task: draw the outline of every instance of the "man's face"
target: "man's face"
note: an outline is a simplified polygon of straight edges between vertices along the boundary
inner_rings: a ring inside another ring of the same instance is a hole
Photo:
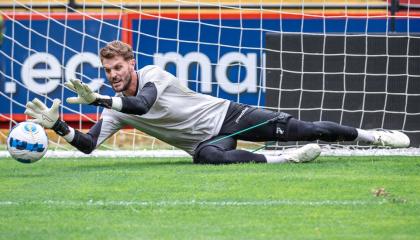
[[[107,58],[102,59],[102,64],[105,70],[106,75],[112,87],[115,92],[122,92],[127,90],[132,82],[132,72],[134,71],[135,59],[128,60],[124,60],[124,58],[120,56],[115,57],[110,59],[105,59]]]

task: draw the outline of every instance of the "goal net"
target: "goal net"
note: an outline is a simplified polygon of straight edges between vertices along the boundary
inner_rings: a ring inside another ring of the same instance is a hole
[[[326,120],[367,129],[379,128],[399,130],[409,135],[414,148],[420,148],[420,13],[416,8],[419,2],[369,0],[361,1],[354,0],[340,1],[320,0],[244,1],[204,0],[198,1],[100,0],[18,0],[10,1],[0,0],[0,14],[3,26],[0,51],[0,140],[4,150],[7,133],[16,123],[28,119],[23,113],[26,102],[36,97],[50,105],[55,97],[62,100],[61,117],[77,129],[85,132],[100,116],[102,109],[91,106],[78,106],[66,104],[65,99],[74,94],[62,84],[72,78],[79,78],[97,92],[107,95],[114,95],[101,67],[98,52],[107,42],[118,39],[131,44],[135,52],[137,68],[152,64],[158,65],[176,75],[182,83],[195,91],[267,109],[292,113],[297,118],[308,121]],[[144,154],[155,156],[156,150],[171,155],[178,153],[173,147],[134,129],[126,128],[114,135],[99,148],[108,156],[122,150]],[[75,150],[54,133],[49,133],[51,150]],[[366,148],[356,143],[331,143],[329,148],[346,150]],[[239,146],[250,149],[263,148],[267,143],[243,143]],[[270,143],[271,147],[285,147],[285,143]],[[175,150],[169,153],[161,150]]]

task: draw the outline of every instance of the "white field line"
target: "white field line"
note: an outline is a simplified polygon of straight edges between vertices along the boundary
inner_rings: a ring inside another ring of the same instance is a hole
[[[22,201],[0,201],[0,207],[10,206],[39,205],[63,207],[103,207],[128,207],[135,206],[144,207],[153,206],[162,207],[185,206],[213,206],[218,207],[241,206],[350,206],[373,205],[379,205],[388,203],[387,199],[382,199],[378,201],[352,200],[323,200],[315,201],[307,200],[309,201],[301,200],[272,200],[250,201],[235,201],[231,200],[219,201],[185,200],[163,201],[125,201],[123,200],[117,201],[87,200],[89,201],[67,200]]]

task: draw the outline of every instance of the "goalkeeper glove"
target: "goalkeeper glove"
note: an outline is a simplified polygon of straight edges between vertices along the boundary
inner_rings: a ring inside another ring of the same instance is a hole
[[[26,109],[24,113],[25,114],[35,119],[33,119],[28,120],[37,123],[44,127],[49,129],[53,128],[54,124],[58,121],[59,117],[59,113],[58,112],[61,101],[58,99],[54,99],[53,104],[51,108],[49,108],[37,98],[36,98],[26,104]]]
[[[69,126],[63,121],[59,120],[59,112],[58,112],[61,101],[58,99],[53,99],[53,104],[50,109],[43,103],[38,99],[36,98],[26,104],[26,109],[24,113],[29,116],[33,118],[28,120],[39,124],[45,128],[51,129],[61,136],[67,135],[70,131]]]
[[[76,97],[70,97],[66,99],[67,103],[74,104],[86,104],[98,106],[102,106],[107,108],[111,108],[112,106],[112,98],[109,96],[101,95],[92,91],[87,84],[84,83],[77,79],[70,79],[70,81],[65,83],[65,86],[77,93],[79,95]]]

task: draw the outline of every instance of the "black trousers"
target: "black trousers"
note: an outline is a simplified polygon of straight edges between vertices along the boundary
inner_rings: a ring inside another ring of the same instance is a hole
[[[313,141],[317,140],[330,141],[353,141],[357,136],[357,131],[354,127],[343,126],[333,122],[324,121],[316,122],[309,122],[297,120],[287,113],[281,112],[275,112],[232,102],[231,103],[221,129],[218,136],[203,142],[198,146],[193,157],[194,163],[207,164],[220,164],[239,163],[254,162],[261,163],[266,162],[265,156],[261,154],[257,154],[242,150],[236,150],[237,140],[253,141],[257,142],[272,141]],[[233,136],[226,137],[235,133],[239,133]]]

